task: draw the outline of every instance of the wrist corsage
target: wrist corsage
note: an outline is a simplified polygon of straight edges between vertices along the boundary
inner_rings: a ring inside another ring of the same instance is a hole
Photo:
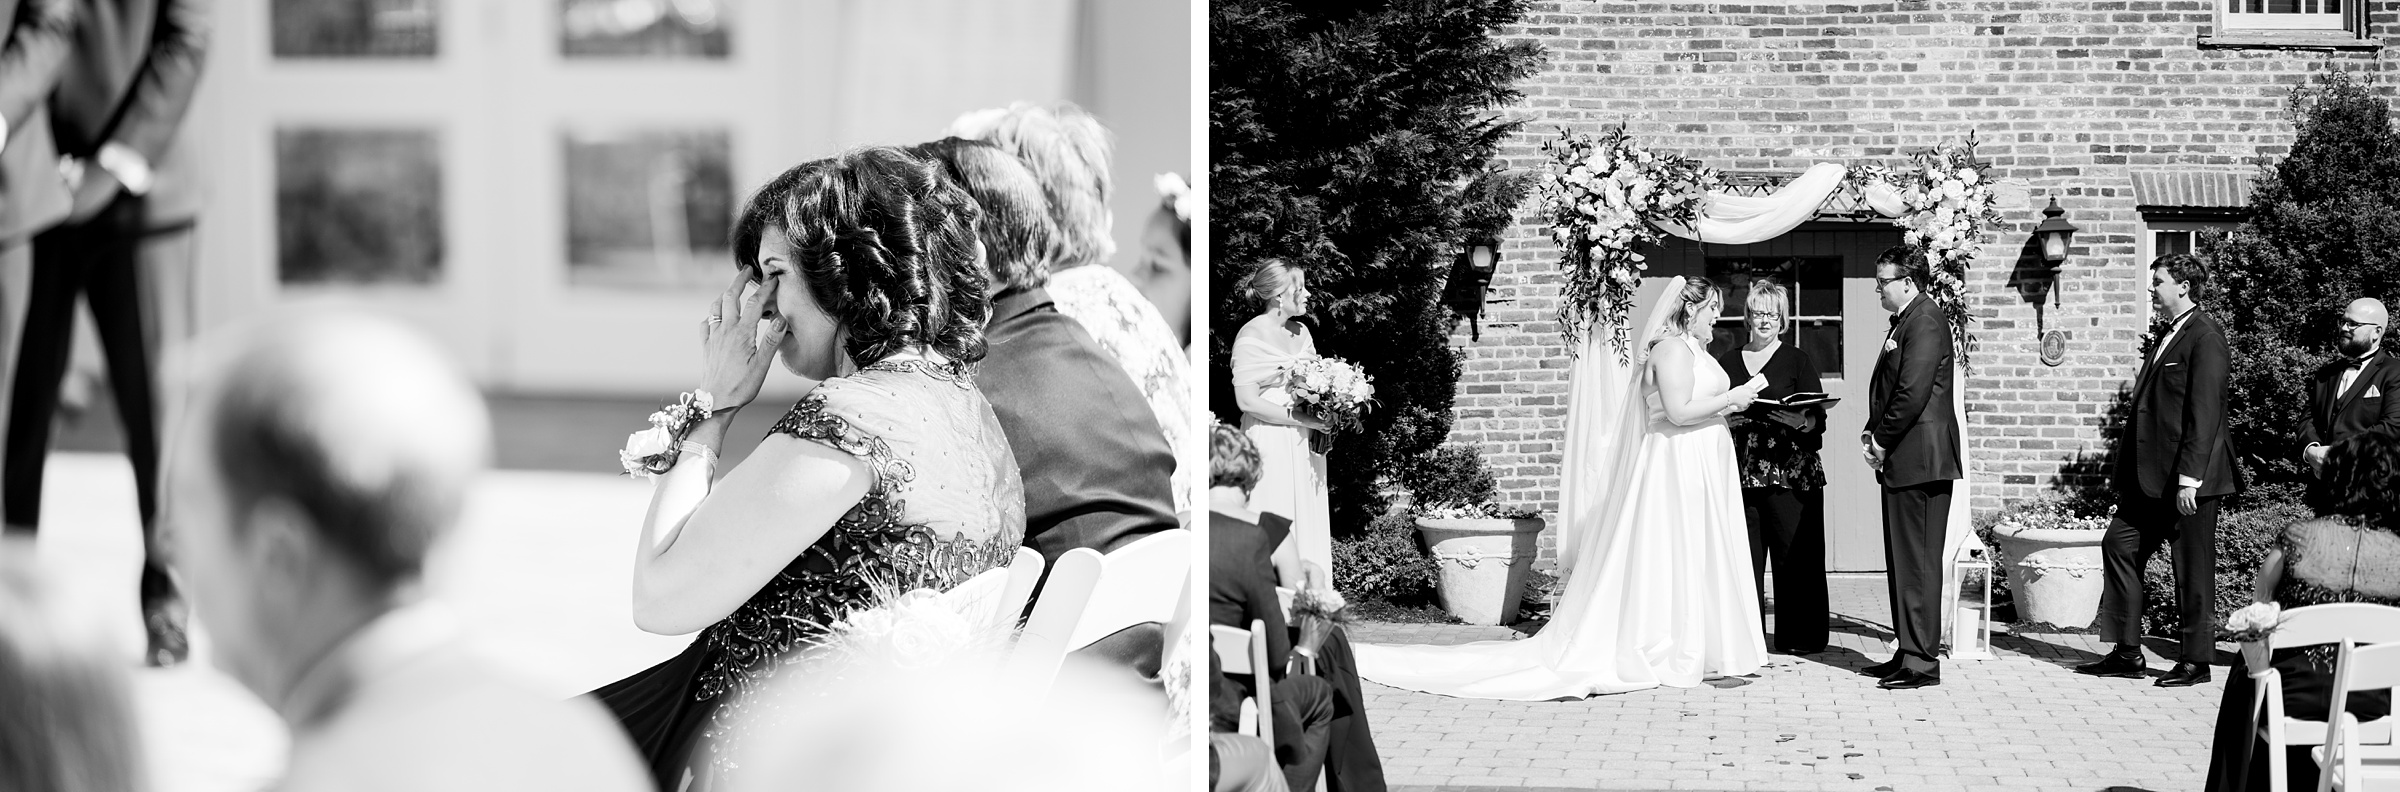
[[[620,462],[626,473],[637,478],[655,478],[673,468],[681,454],[683,441],[697,425],[714,414],[714,399],[705,389],[681,394],[677,402],[666,406],[649,417],[650,428],[630,435],[626,445],[620,452]]]

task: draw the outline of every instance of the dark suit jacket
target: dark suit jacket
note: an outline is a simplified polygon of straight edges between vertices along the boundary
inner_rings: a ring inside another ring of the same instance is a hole
[[[1210,623],[1247,629],[1253,618],[1265,621],[1270,678],[1281,679],[1291,648],[1291,640],[1276,589],[1275,573],[1270,560],[1273,547],[1267,544],[1268,534],[1257,525],[1234,517],[1211,512],[1209,546]]]
[[[2237,472],[2225,411],[2231,357],[2220,324],[2195,308],[2192,316],[2140,370],[2131,397],[2133,409],[2115,452],[2117,470],[2112,482],[2117,492],[2157,498],[2171,498],[2180,487],[2180,475],[2200,480],[2199,496],[2231,495],[2243,489]]]
[[[1921,295],[1899,313],[1871,375],[1867,431],[1888,456],[1878,478],[1886,487],[1899,488],[1962,478],[1960,431],[1955,418],[1953,371],[1954,347],[1951,332],[1940,308],[1929,297]]]
[[[2334,392],[2348,363],[2347,359],[2334,361],[2320,368],[2312,377],[2310,411],[2298,438],[2303,448],[2314,443],[2332,446],[2369,434],[2379,435],[2387,439],[2400,438],[2400,396],[2393,393],[2400,385],[2400,360],[2389,351],[2378,349],[2356,378],[2348,391],[2338,394]]]
[[[80,15],[74,38],[74,46],[51,102],[52,127],[59,152],[89,159],[108,141],[117,141],[143,155],[156,175],[145,211],[151,227],[178,225],[191,219],[198,202],[180,158],[173,156],[179,129],[197,87],[205,54],[208,11],[206,0],[79,0]]]
[[[68,57],[75,26],[76,0],[0,0],[0,23],[7,24],[5,39],[0,41],[0,115],[8,124],[6,147],[0,147],[0,246],[18,243],[66,218],[73,199],[60,176],[47,104]]]
[[[1000,295],[987,328],[988,354],[977,370],[975,381],[990,402],[1018,461],[1026,498],[1026,544],[1052,563],[1072,548],[1089,547],[1104,553],[1147,534],[1178,527],[1172,504],[1170,477],[1175,461],[1147,401],[1127,375],[1072,318],[1056,311],[1046,291],[1038,288]]]

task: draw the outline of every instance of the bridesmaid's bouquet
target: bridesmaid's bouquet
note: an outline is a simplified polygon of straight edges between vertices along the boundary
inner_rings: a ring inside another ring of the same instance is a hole
[[[1357,429],[1362,425],[1361,414],[1374,405],[1372,378],[1356,365],[1339,358],[1312,357],[1293,364],[1285,373],[1285,387],[1292,400],[1292,408],[1327,424],[1326,436]]]

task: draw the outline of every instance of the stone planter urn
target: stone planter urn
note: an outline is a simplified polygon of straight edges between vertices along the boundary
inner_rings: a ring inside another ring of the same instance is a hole
[[[1540,518],[1448,518],[1418,517],[1415,522],[1439,568],[1438,598],[1445,611],[1465,622],[1478,625],[1499,625],[1512,621],[1521,603],[1525,584],[1538,553],[1538,538],[1545,525]]]
[[[2004,520],[1993,527],[1993,533],[2010,580],[2020,620],[2064,627],[2089,627],[2095,620],[2104,582],[2103,558],[2100,546],[2107,518],[2086,518],[2090,527],[2035,527]]]

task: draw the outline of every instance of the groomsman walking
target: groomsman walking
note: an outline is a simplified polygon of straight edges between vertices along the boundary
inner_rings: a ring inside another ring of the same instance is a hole
[[[2385,396],[2400,385],[2400,362],[2380,346],[2389,321],[2386,306],[2374,298],[2359,298],[2348,305],[2339,326],[2341,333],[2336,347],[2342,356],[2317,370],[2311,380],[2310,411],[2300,433],[2302,460],[2314,475],[2321,476],[2330,448],[2368,434],[2400,439],[2400,399]],[[2325,495],[2321,482],[2311,486],[2311,502],[2316,502]]]
[[[1962,477],[1959,430],[1954,418],[1953,339],[1942,309],[1921,294],[1930,275],[1925,257],[1913,248],[1894,247],[1879,255],[1875,283],[1882,307],[1893,313],[1891,330],[1874,367],[1870,384],[1869,422],[1861,438],[1864,453],[1881,486],[1889,589],[1897,650],[1893,659],[1861,670],[1880,679],[1882,689],[1909,689],[1940,684],[1941,558],[1954,479]]]
[[[2208,682],[2214,654],[2214,536],[2221,499],[2241,490],[2225,414],[2230,357],[2221,325],[2195,307],[2210,277],[2202,261],[2183,253],[2159,257],[2152,267],[2152,303],[2173,321],[2138,375],[2131,398],[2133,408],[2114,453],[2113,486],[2118,495],[2117,513],[2103,537],[2104,585],[2099,618],[2100,637],[2117,645],[2104,659],[2077,667],[2079,673],[2111,677],[2142,678],[2147,670],[2141,651],[2144,566],[2161,544],[2170,544],[2182,630],[2179,660],[2155,685],[2174,688]]]

